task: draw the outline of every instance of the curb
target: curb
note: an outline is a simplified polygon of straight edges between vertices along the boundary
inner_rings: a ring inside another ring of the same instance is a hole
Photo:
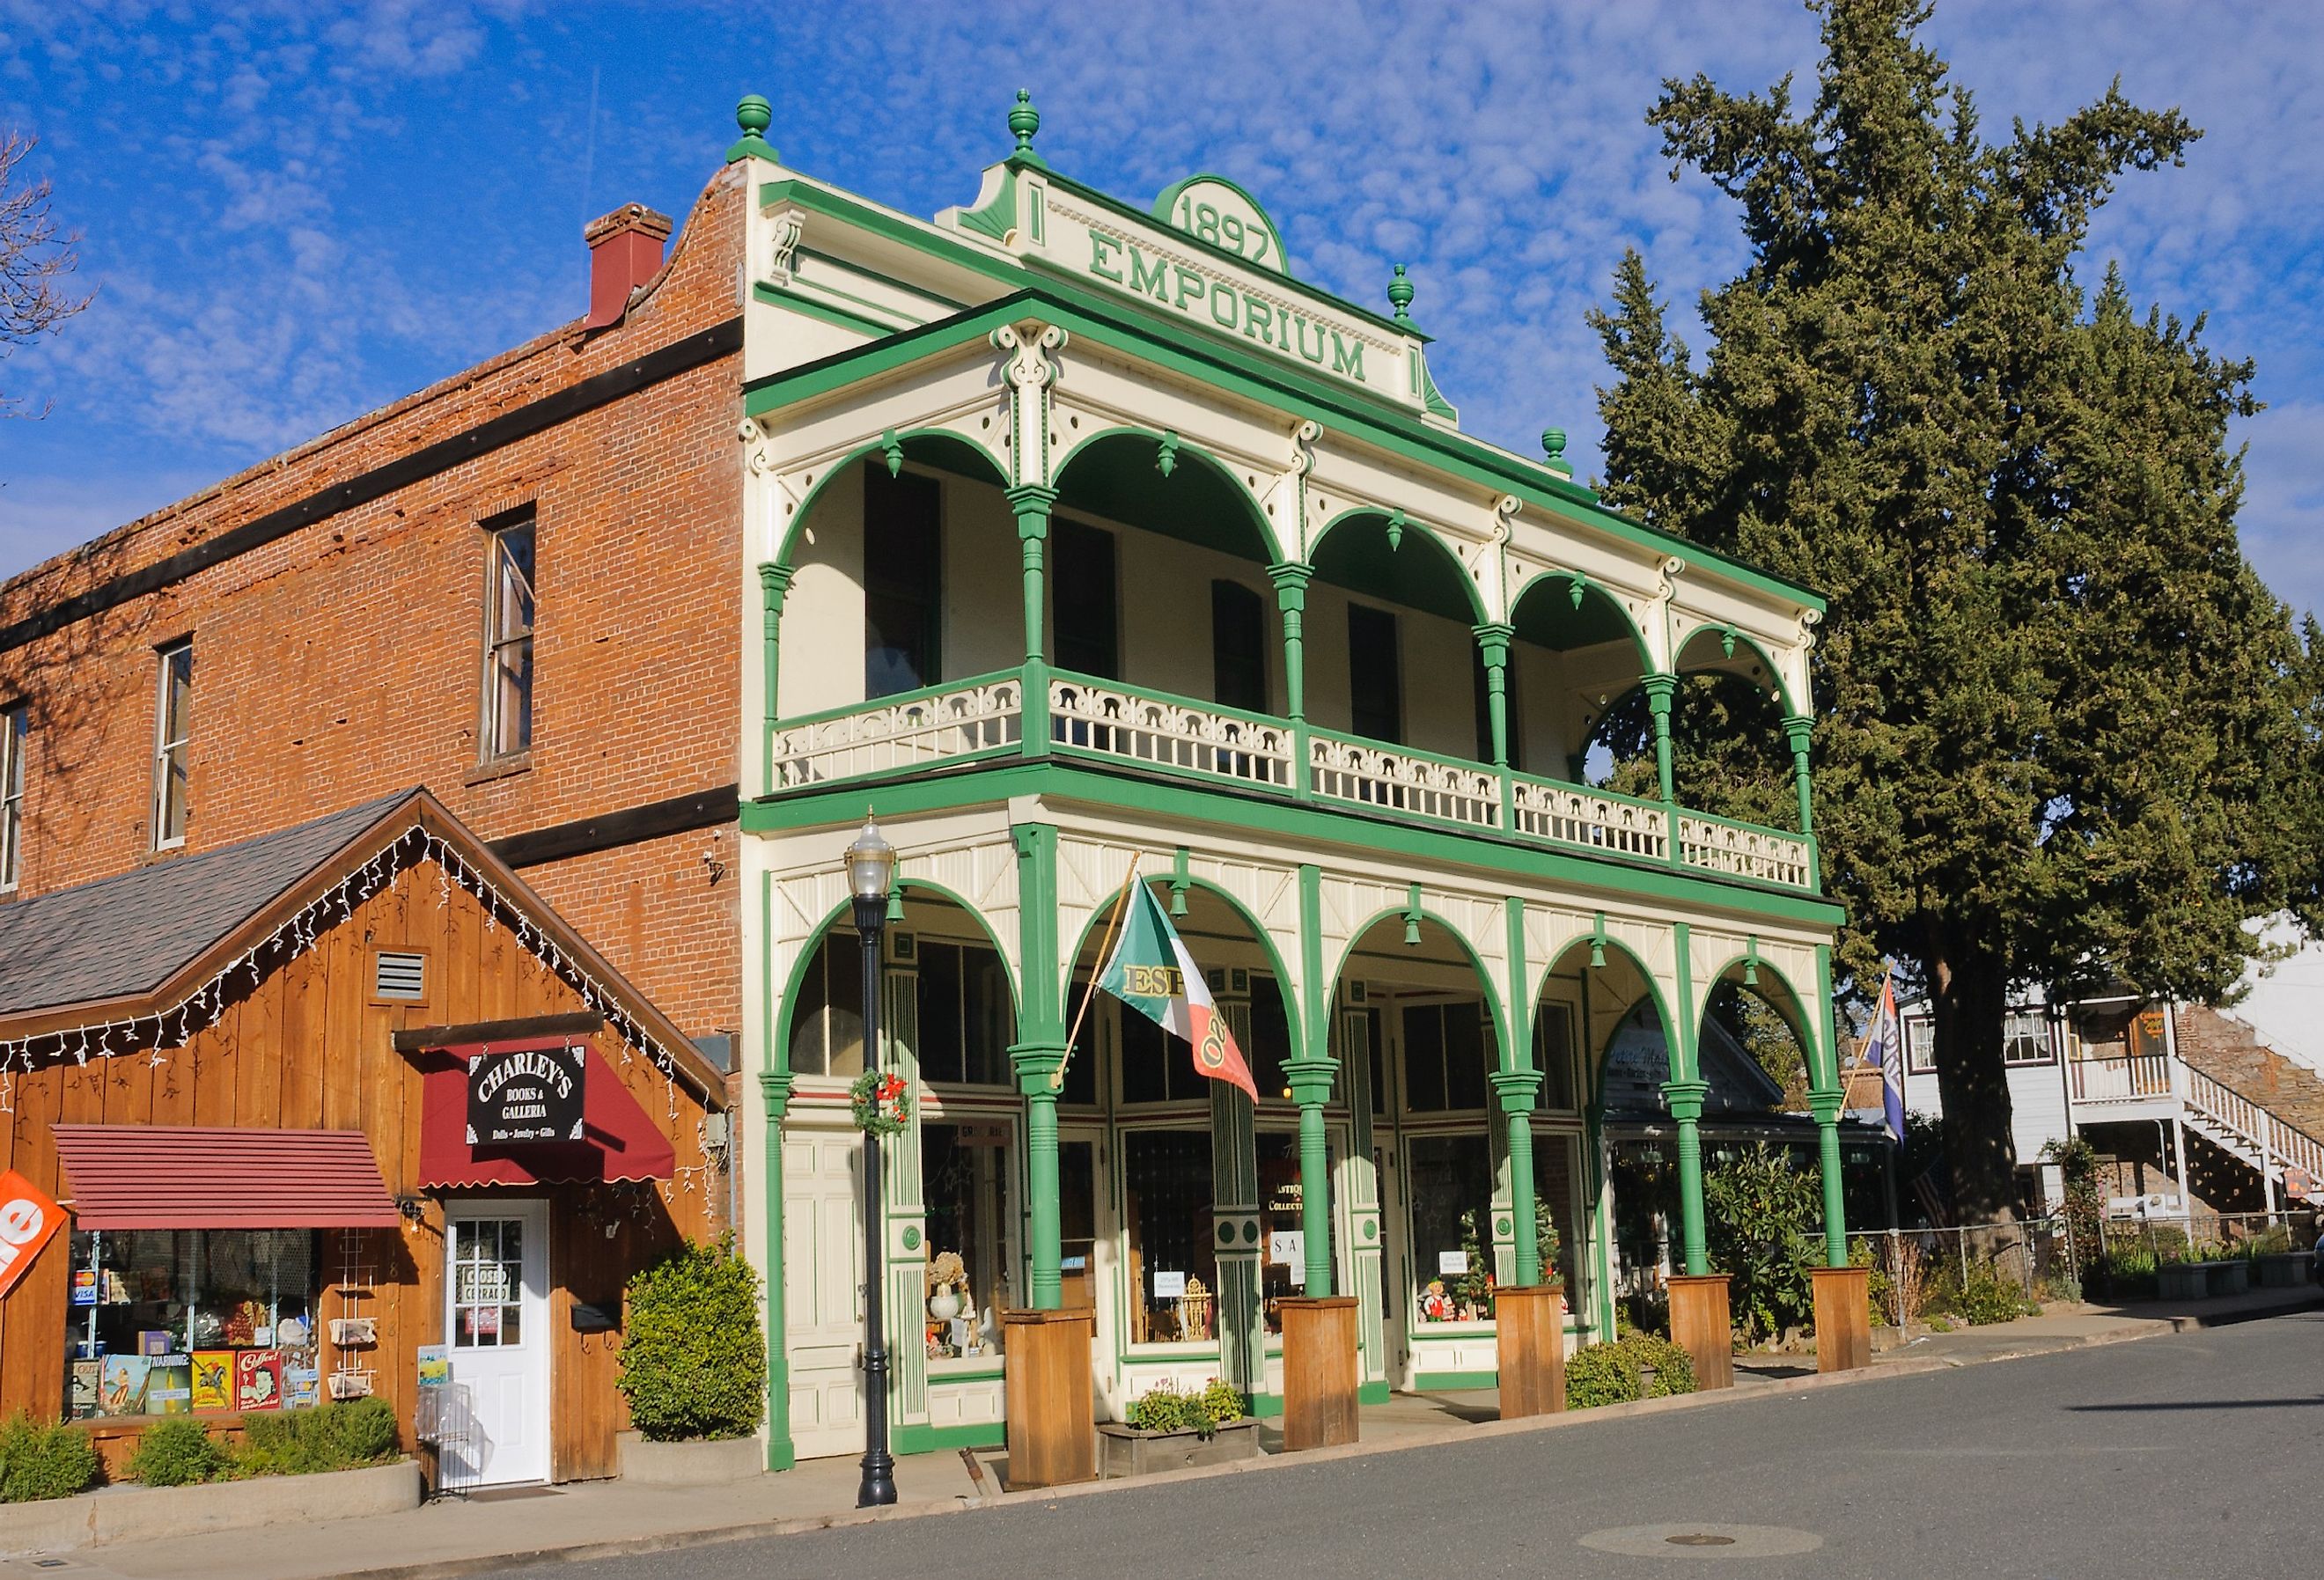
[[[343,1580],[455,1580],[529,1566],[651,1555],[742,1541],[993,1508],[1058,1502],[1064,1499],[1271,1471],[1489,1438],[1575,1429],[1597,1422],[1680,1412],[1770,1396],[1803,1394],[1857,1383],[1942,1372],[1976,1365],[2091,1348],[2324,1308],[2324,1293],[2309,1299],[2254,1310],[2135,1319],[2097,1333],[2000,1354],[1963,1357],[1931,1356],[1880,1361],[1851,1372],[1765,1380],[1745,1388],[1638,1400],[1526,1418],[1455,1425],[1382,1443],[1359,1442],[1308,1451],[1160,1473],[1128,1481],[1097,1481],[1059,1487],[1006,1492],[976,1503],[961,1497],[870,1510],[756,1520],[733,1525],[346,1571]]]

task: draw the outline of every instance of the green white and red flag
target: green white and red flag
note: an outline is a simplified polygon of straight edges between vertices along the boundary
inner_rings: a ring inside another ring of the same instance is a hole
[[[1197,1073],[1240,1087],[1257,1101],[1255,1084],[1243,1055],[1211,995],[1206,982],[1148,885],[1134,881],[1125,903],[1119,940],[1096,985],[1189,1044]]]

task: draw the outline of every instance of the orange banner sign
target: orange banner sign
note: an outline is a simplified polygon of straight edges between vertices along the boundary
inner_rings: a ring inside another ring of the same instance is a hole
[[[5,1298],[65,1221],[64,1209],[22,1175],[12,1169],[0,1174],[0,1298]]]

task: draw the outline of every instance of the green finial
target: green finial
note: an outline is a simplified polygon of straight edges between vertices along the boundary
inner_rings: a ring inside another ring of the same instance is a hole
[[[1180,445],[1180,437],[1174,431],[1167,431],[1159,441],[1157,461],[1157,471],[1166,478],[1173,475],[1176,463],[1176,453]]]
[[[1541,437],[1545,457],[1553,467],[1565,467],[1564,453],[1567,438],[1565,430],[1554,427],[1544,430]]]
[[[881,442],[882,453],[891,477],[899,477],[905,456],[904,448],[893,428],[883,430]]]
[[[1046,163],[1032,147],[1032,140],[1041,123],[1040,114],[1032,103],[1029,91],[1020,88],[1016,92],[1015,104],[1007,115],[1007,124],[1017,143],[1011,157],[1037,163]]]
[[[1391,512],[1386,524],[1387,539],[1392,554],[1399,550],[1406,518],[1405,511],[1399,507]]]
[[[771,122],[771,104],[761,95],[750,94],[740,98],[734,115],[742,135],[727,151],[726,159],[729,163],[746,157],[760,157],[773,162],[778,157],[776,151],[763,137]]]
[[[1408,309],[1414,295],[1414,288],[1407,276],[1406,264],[1397,263],[1393,266],[1393,276],[1387,291],[1396,320],[1400,323],[1410,323]]]

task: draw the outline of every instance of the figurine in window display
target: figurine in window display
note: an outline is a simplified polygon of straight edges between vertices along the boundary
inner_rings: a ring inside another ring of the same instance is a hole
[[[1428,1282],[1420,1302],[1422,1314],[1425,1319],[1432,1321],[1448,1321],[1456,1319],[1457,1308],[1442,1279],[1433,1279]]]

